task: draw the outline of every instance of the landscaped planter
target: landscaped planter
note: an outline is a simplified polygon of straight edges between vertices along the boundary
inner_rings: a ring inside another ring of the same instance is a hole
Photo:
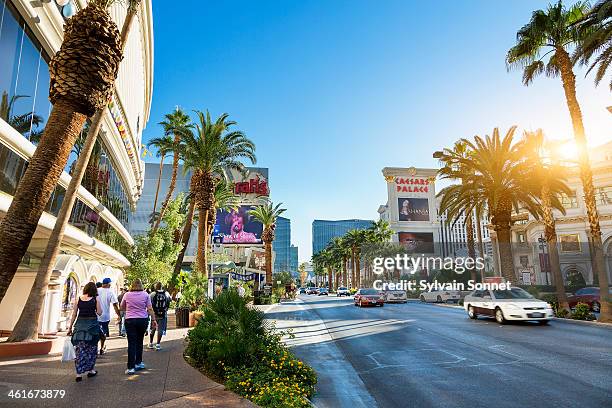
[[[0,358],[17,357],[23,356],[44,355],[49,354],[53,347],[53,338],[47,337],[49,338],[41,338],[36,341],[9,343],[4,342],[0,344]]]

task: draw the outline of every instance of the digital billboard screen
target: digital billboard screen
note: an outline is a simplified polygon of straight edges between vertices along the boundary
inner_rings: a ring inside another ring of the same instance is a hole
[[[434,246],[433,241],[433,233],[407,232],[398,232],[399,243],[409,251],[428,253],[433,253]]]
[[[430,221],[428,198],[398,198],[399,221]]]
[[[254,219],[249,215],[249,211],[255,207],[248,205],[244,205],[235,210],[217,210],[216,224],[214,225],[213,236],[220,236],[223,244],[262,244],[261,237],[263,229],[262,224]]]

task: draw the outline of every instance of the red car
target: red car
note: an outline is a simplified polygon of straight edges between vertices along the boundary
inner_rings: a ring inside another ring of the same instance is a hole
[[[362,307],[367,305],[376,306],[384,306],[384,294],[374,289],[370,288],[360,288],[356,293],[354,297],[354,305]]]
[[[580,289],[573,295],[568,297],[568,301],[570,308],[574,308],[578,303],[583,303],[588,304],[593,312],[600,312],[600,287],[586,287],[581,289]]]

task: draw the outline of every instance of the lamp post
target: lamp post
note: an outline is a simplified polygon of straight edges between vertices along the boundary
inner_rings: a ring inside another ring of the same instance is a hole
[[[548,246],[545,238],[541,234],[538,240],[538,247],[540,251],[539,257],[540,263],[540,270],[544,273],[546,285],[550,285],[549,275],[550,265],[548,254]]]

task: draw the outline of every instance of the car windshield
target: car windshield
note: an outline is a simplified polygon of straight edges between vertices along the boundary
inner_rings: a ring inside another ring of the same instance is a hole
[[[345,287],[341,287],[337,290],[347,290],[347,288]]]
[[[492,291],[496,299],[533,299],[533,296],[524,290],[520,288],[513,288],[509,290],[494,290]]]
[[[363,295],[378,295],[378,292],[374,289],[364,289],[359,292]]]

